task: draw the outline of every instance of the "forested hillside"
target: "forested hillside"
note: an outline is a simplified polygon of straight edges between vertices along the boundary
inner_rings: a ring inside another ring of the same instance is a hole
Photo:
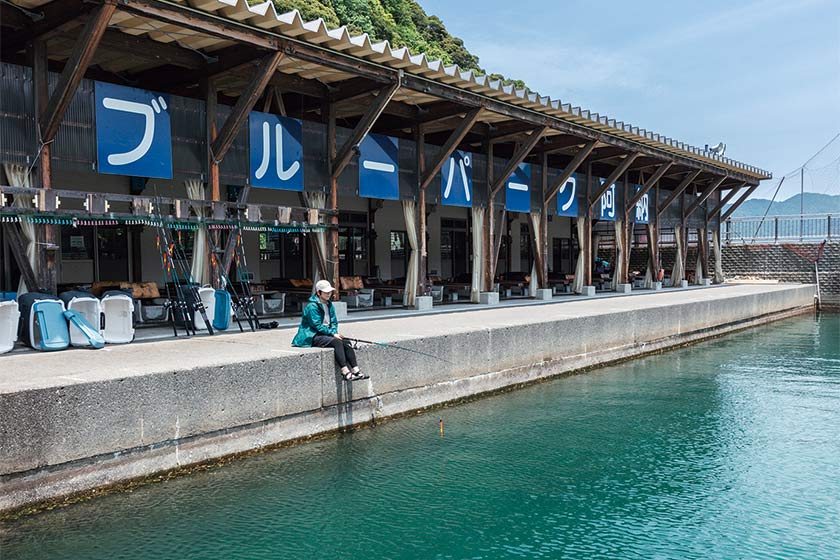
[[[413,53],[424,53],[432,60],[439,58],[448,64],[457,64],[463,69],[471,69],[484,72],[479,65],[479,58],[467,50],[462,40],[449,34],[443,23],[437,16],[427,15],[421,6],[413,0],[274,0],[279,13],[297,9],[305,20],[323,18],[329,28],[347,25],[352,34],[367,33],[374,40],[388,40],[393,47],[407,46]],[[504,80],[519,87],[525,87],[521,80]],[[490,74],[493,79],[505,79],[499,74]]]

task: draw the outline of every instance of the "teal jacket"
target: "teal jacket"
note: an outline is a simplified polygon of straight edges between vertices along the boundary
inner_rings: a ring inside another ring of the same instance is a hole
[[[297,333],[292,342],[292,346],[297,347],[311,347],[313,338],[317,334],[332,336],[336,334],[338,330],[338,323],[332,302],[327,303],[329,310],[330,317],[329,326],[323,325],[324,314],[324,310],[320,300],[316,294],[313,294],[304,308],[300,325]]]

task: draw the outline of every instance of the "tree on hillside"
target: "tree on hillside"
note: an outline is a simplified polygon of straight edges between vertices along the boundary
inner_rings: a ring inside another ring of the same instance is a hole
[[[322,19],[330,29],[344,24],[352,34],[368,33],[372,41],[387,40],[393,48],[407,47],[414,53],[425,53],[430,60],[440,59],[447,65],[456,64],[465,71],[471,69],[484,74],[479,65],[479,58],[468,51],[462,40],[449,34],[441,20],[436,16],[429,16],[415,0],[274,0],[278,13],[297,9],[305,20]],[[508,80],[499,74],[492,74],[490,79],[501,79],[506,84],[511,83],[518,88],[524,88],[525,84],[520,80]]]

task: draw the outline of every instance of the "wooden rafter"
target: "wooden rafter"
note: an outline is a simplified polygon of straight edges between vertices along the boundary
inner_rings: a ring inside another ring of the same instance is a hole
[[[677,197],[681,195],[686,188],[700,175],[701,171],[696,169],[695,171],[688,173],[680,184],[668,197],[660,206],[656,216],[660,216],[670,205]]]
[[[593,195],[588,210],[591,210],[604,193],[624,174],[627,168],[641,155],[637,152],[627,155],[621,163],[598,189]]]
[[[231,146],[242,125],[258,100],[262,95],[276,69],[277,65],[284,55],[280,52],[273,52],[262,59],[253,76],[251,81],[240,96],[237,102],[211,146],[211,153],[215,162],[220,162]]]
[[[669,162],[661,165],[645,183],[641,189],[637,192],[627,204],[625,208],[625,213],[631,212],[632,210],[642,197],[650,191],[658,182],[664,174],[673,164]]]
[[[753,185],[744,192],[733,205],[722,214],[720,218],[721,223],[726,221],[739,206],[745,202],[748,197],[759,187],[760,183],[756,183],[758,184]]]
[[[349,137],[337,153],[336,157],[331,166],[331,177],[336,180],[350,161],[353,156],[354,152],[373,126],[387,105],[399,89],[400,85],[399,80],[388,87],[381,90],[358,123]]]
[[[584,161],[591,153],[594,149],[597,143],[593,141],[591,141],[578,151],[573,159],[565,168],[561,174],[548,188],[548,192],[545,196],[545,204],[548,205],[554,198],[562,187],[577,170]]]
[[[40,120],[41,142],[46,143],[53,140],[70,102],[92,59],[101,38],[116,8],[114,3],[105,3],[95,9],[76,43]]]
[[[746,183],[742,183],[732,187],[729,193],[724,197],[720,201],[708,215],[708,218],[711,219],[715,217],[729,201],[733,199],[745,184]]]
[[[498,193],[518,166],[529,155],[531,151],[542,138],[548,127],[542,126],[533,129],[527,140],[522,144],[509,161],[502,173],[492,183],[490,191],[492,196]]]
[[[709,184],[699,197],[693,201],[686,211],[685,217],[686,219],[692,215],[700,205],[708,199],[711,195],[724,181],[728,179],[728,176],[723,176]]]
[[[425,189],[442,167],[464,138],[469,132],[477,121],[483,109],[478,108],[468,112],[460,124],[451,134],[433,163],[424,172],[420,184],[420,189]]]

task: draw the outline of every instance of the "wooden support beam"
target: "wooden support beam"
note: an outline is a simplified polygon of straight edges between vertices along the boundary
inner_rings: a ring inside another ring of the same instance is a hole
[[[262,95],[276,69],[277,65],[284,56],[282,52],[273,52],[262,59],[253,76],[251,81],[241,95],[218,135],[212,144],[211,149],[212,158],[216,163],[221,162],[257,101]]]
[[[26,250],[26,245],[19,225],[12,223],[3,223],[2,226],[6,239],[28,291],[36,292],[41,290],[34,271],[27,257]]]
[[[701,171],[696,169],[695,171],[688,173],[680,184],[668,197],[660,206],[656,216],[660,216],[670,205],[677,197],[681,195],[686,188],[700,175]]]
[[[625,210],[625,215],[629,214],[642,197],[650,191],[658,182],[664,174],[673,164],[669,162],[659,166],[659,167],[649,179],[645,183],[642,188],[638,191],[626,205]]]
[[[591,211],[595,203],[600,200],[601,196],[624,174],[627,169],[640,155],[637,151],[626,156],[622,162],[599,188],[592,197],[592,201],[589,202],[588,211]]]
[[[708,215],[708,219],[713,219],[723,208],[730,200],[734,198],[743,186],[745,186],[745,182],[732,187],[727,195],[721,199],[717,205],[714,208]]]
[[[458,127],[451,134],[439,153],[436,159],[423,173],[419,186],[421,190],[425,190],[434,177],[440,170],[448,159],[471,129],[480,116],[482,109],[478,108],[468,112]]]
[[[526,158],[541,139],[546,131],[548,127],[543,126],[532,129],[531,135],[527,139],[514,154],[501,174],[493,182],[490,189],[491,195],[495,196],[501,189],[520,163]]]
[[[265,57],[267,53],[263,50],[244,45],[235,45],[214,52],[211,60],[203,59],[191,65],[192,69],[186,70],[168,59],[164,64],[175,64],[174,66],[158,67],[149,68],[135,74],[128,75],[128,79],[151,89],[163,89],[168,90],[198,84],[204,79],[220,76],[226,74],[245,74],[255,61]],[[182,50],[178,46],[169,50]],[[164,46],[171,47],[173,45],[159,43]]]
[[[757,183],[748,188],[738,199],[735,203],[721,215],[720,220],[721,223],[725,222],[740,205],[761,185]]]
[[[563,172],[548,188],[548,193],[545,198],[545,204],[547,207],[555,197],[561,188],[577,170],[579,167],[595,148],[597,142],[591,141],[578,151],[573,159],[565,168]]]
[[[337,179],[338,177],[350,161],[358,147],[364,138],[369,132],[379,117],[400,87],[400,82],[398,81],[385,88],[382,89],[354,129],[351,135],[345,142],[338,152],[336,157],[331,166],[331,177]]]
[[[41,141],[45,143],[53,140],[70,102],[92,59],[101,38],[116,8],[113,3],[105,3],[95,9],[76,43],[42,116],[40,129]]]
[[[709,184],[699,197],[694,200],[685,212],[685,219],[688,219],[700,205],[708,199],[711,194],[729,177],[723,176]]]
[[[364,78],[353,78],[340,82],[327,85],[330,91],[329,96],[330,102],[336,104],[357,99],[378,93],[382,87],[381,83]]]
[[[418,236],[420,244],[419,267],[417,282],[417,295],[422,296],[426,294],[427,268],[427,256],[426,233],[427,229],[426,212],[426,189],[422,182],[422,178],[426,173],[425,148],[425,137],[422,124],[417,122],[414,127],[414,134],[416,150],[416,158],[417,176],[419,180],[419,202],[417,210],[419,217],[419,229]]]
[[[199,52],[179,46],[174,43],[164,43],[136,35],[132,35],[113,29],[107,29],[101,39],[99,46],[118,51],[139,59],[158,62],[162,65],[169,64],[186,68],[199,68],[206,64],[207,58]]]
[[[528,123],[514,121],[494,125],[490,128],[489,135],[491,142],[498,143],[518,139],[534,130],[534,126]]]
[[[604,147],[599,149],[587,163],[596,164],[606,162],[627,154],[627,151],[621,148]]]
[[[588,142],[577,137],[565,135],[560,135],[548,138],[540,145],[535,147],[532,151],[533,154],[539,154],[544,153],[549,154],[558,152],[576,146],[583,146],[589,143]],[[597,142],[592,141],[593,149],[597,144]]]
[[[333,51],[321,46],[292,41],[270,32],[256,29],[241,22],[223,19],[211,14],[180,4],[150,0],[117,0],[121,10],[154,19],[162,22],[175,24],[208,35],[272,50],[282,49],[291,57],[320,66],[383,82],[393,82],[399,72],[369,61]],[[547,115],[503,101],[493,99],[477,93],[461,89],[424,77],[406,73],[402,79],[402,87],[470,107],[483,107],[489,111],[538,126],[547,126],[554,130],[579,136],[584,140],[596,140],[630,151],[635,151],[661,159],[669,160],[692,169],[697,169],[719,175],[724,168],[697,158],[673,153],[563,119]],[[748,172],[725,168],[730,176],[743,180],[755,180],[755,175]]]

